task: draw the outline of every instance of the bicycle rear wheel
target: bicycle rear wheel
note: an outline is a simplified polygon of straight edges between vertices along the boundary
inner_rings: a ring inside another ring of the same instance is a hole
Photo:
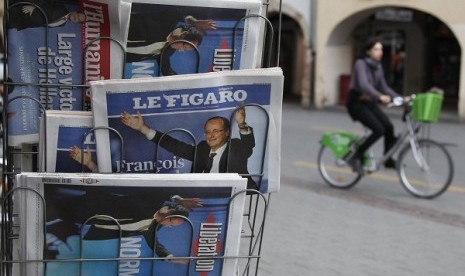
[[[336,158],[335,154],[328,148],[324,146],[321,146],[319,152],[317,161],[318,163],[318,169],[320,174],[326,183],[335,188],[347,189],[353,186],[361,179],[362,175],[358,173],[353,171],[351,167],[344,161]]]
[[[417,197],[431,199],[440,195],[446,191],[452,180],[454,170],[452,158],[446,148],[442,145],[434,141],[427,139],[420,139],[416,145],[416,149],[414,152],[408,143],[399,154],[398,163],[398,173],[402,184],[405,189],[413,195]]]

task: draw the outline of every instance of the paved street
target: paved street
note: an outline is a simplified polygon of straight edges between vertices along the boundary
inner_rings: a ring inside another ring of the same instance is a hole
[[[434,276],[442,275],[459,276],[465,275],[465,173],[462,168],[465,161],[465,124],[458,124],[454,116],[445,116],[440,124],[432,125],[431,137],[448,146],[455,163],[455,176],[449,191],[434,200],[415,199],[402,188],[394,171],[384,169],[363,179],[351,190],[338,190],[330,188],[323,182],[316,168],[316,161],[320,137],[323,131],[340,129],[361,131],[361,127],[350,120],[342,108],[329,108],[322,111],[303,109],[294,104],[285,104],[283,108],[281,191],[271,196],[262,248],[259,276],[305,276],[309,275],[326,276],[338,275],[347,276],[405,275]],[[401,126],[398,113],[393,112],[392,117],[398,131]],[[378,154],[381,150],[381,143],[377,143],[374,149]]]
[[[465,179],[462,170],[465,159],[465,142],[460,141],[465,137],[465,124],[458,124],[454,116],[442,116],[441,124],[431,126],[431,137],[447,145],[452,154],[455,163],[456,173],[451,187],[445,194],[433,200],[415,199],[403,189],[393,171],[383,169],[377,173],[363,179],[352,189],[343,191],[330,188],[323,182],[316,169],[316,159],[319,138],[323,130],[336,129],[354,130],[362,128],[350,120],[342,108],[333,108],[322,111],[306,110],[292,104],[285,104],[283,110],[282,149],[282,168],[281,191],[271,196],[265,231],[259,275],[324,275],[465,275]],[[398,132],[401,128],[401,122],[396,112],[392,116]],[[376,143],[375,152],[381,150],[381,143]]]

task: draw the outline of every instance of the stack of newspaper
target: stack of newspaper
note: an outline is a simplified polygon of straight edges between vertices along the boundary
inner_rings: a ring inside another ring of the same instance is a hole
[[[94,80],[142,77],[255,68],[260,67],[264,33],[263,6],[260,0],[198,0],[194,1],[152,0],[83,0],[27,1],[9,0],[8,19],[6,23],[8,38],[8,62],[9,76],[16,85],[10,87],[10,99],[19,97],[8,105],[9,121],[9,146],[16,146],[26,143],[37,143],[39,130],[38,119],[41,108],[70,111],[90,110],[90,90],[84,86]]]
[[[280,153],[283,74],[280,68],[260,69],[264,35],[263,4],[261,0],[92,0],[21,1],[9,0],[10,12],[7,22],[9,74],[15,84],[7,97],[17,99],[8,105],[8,141],[10,146],[39,143],[39,168],[46,173],[22,173],[16,177],[16,187],[22,187],[15,196],[14,208],[19,212],[20,236],[13,254],[24,261],[14,266],[15,275],[235,275],[245,196],[251,189],[265,193],[278,192],[280,187]],[[39,7],[45,14],[38,14]]]
[[[95,150],[96,145],[94,135],[91,131],[93,127],[93,116],[91,111],[67,111],[47,110],[41,118],[41,129],[40,136],[39,156],[41,171],[48,172],[88,172],[93,171],[88,167],[82,166],[82,158],[81,147],[84,147],[84,152],[89,152],[91,158],[97,162]]]
[[[47,165],[43,166],[47,172],[97,172],[106,173],[113,172],[136,173],[203,173],[215,139],[222,144],[222,153],[218,152],[216,168],[213,172],[224,172],[237,173],[248,179],[248,188],[255,189],[265,193],[278,191],[280,184],[280,149],[283,76],[280,68],[267,68],[181,75],[158,78],[148,78],[128,80],[107,80],[91,82],[93,112],[81,112],[47,111],[45,116],[46,128],[41,142],[42,162],[46,159]],[[208,135],[207,123],[219,118],[226,121],[227,126],[222,122],[214,131],[219,133]],[[99,128],[90,133],[92,127]]]
[[[195,177],[191,175],[124,174],[24,173],[17,176],[17,187],[27,187],[29,190],[19,190],[16,195],[19,209],[21,230],[19,238],[20,256],[25,262],[15,266],[15,275],[213,275],[236,275],[239,245],[245,196],[246,180],[234,174],[210,174]]]
[[[8,76],[15,85],[10,87],[8,94],[9,99],[17,98],[8,104],[8,134],[10,146],[17,146],[23,143],[37,143],[39,130],[38,118],[42,109],[67,110],[83,110],[85,94],[90,92],[79,86],[90,80],[121,78],[123,70],[122,62],[114,62],[124,60],[124,49],[104,37],[110,37],[124,45],[128,26],[128,19],[130,11],[130,4],[125,2],[110,0],[39,1],[35,0],[28,1],[8,0],[9,7],[6,24],[8,55]]]

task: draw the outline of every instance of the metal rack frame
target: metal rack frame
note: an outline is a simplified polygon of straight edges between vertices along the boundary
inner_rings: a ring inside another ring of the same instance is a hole
[[[51,108],[47,105],[43,106],[38,100],[28,96],[21,96],[8,99],[8,93],[3,93],[4,107],[2,111],[3,137],[3,144],[2,169],[1,173],[2,183],[0,194],[1,219],[0,224],[0,275],[11,275],[13,264],[32,263],[41,263],[45,265],[50,262],[57,262],[57,260],[18,260],[14,258],[12,253],[15,241],[18,237],[17,231],[20,226],[17,222],[18,214],[14,205],[14,194],[20,191],[34,193],[41,198],[45,214],[45,200],[37,191],[23,187],[15,187],[14,176],[22,171],[39,171],[35,156],[38,156],[38,146],[32,146],[26,145],[18,148],[8,147],[8,127],[7,112],[9,103],[18,99],[34,101],[39,105],[44,117],[46,116],[46,110]],[[270,197],[255,190],[244,190],[232,197],[231,202],[240,193],[247,193],[246,206],[244,216],[243,232],[241,236],[240,256],[219,256],[218,259],[233,258],[238,259],[238,269],[239,275],[258,275],[266,218]],[[4,80],[8,74],[8,70],[6,66],[8,59],[8,45],[7,28],[9,20],[9,9],[22,5],[33,5],[41,11],[44,16],[44,21],[48,22],[47,16],[40,7],[28,1],[20,2],[10,5],[5,0],[5,15],[3,24],[5,32],[4,47],[5,51]],[[239,20],[233,29],[233,49],[236,38],[236,29],[240,22],[251,17],[259,17],[266,21],[265,32],[271,30],[268,45],[268,57],[261,61],[269,67],[272,59],[271,52],[274,31],[270,21],[264,16],[251,14]],[[60,86],[85,89],[89,89],[83,73],[82,83],[74,84],[59,84],[19,83],[4,81],[3,87],[7,90],[12,86],[31,86],[44,87],[48,96],[48,87]],[[281,12],[282,0],[279,0],[279,23],[276,64],[279,67],[279,59],[281,27]],[[85,46],[84,51],[93,43],[101,39],[107,39],[119,44],[124,54],[124,64],[126,57],[123,45],[119,42],[109,37],[101,37],[91,41]],[[258,178],[258,184],[262,181],[264,165],[264,153],[260,171],[245,176]],[[242,107],[261,109],[266,115],[266,129],[268,129],[269,119],[267,112],[263,107],[256,105],[246,105]],[[61,260],[65,262],[76,261],[82,263],[96,261],[96,259],[84,259],[81,255],[80,259]],[[115,129],[107,128],[105,129],[115,132],[121,140],[121,159],[124,151],[124,142],[120,134]],[[121,258],[118,254],[118,258],[97,260],[101,261],[114,261],[131,260],[131,258]],[[168,132],[181,131],[186,132],[192,136],[195,147],[197,142],[191,133],[184,129],[173,129]],[[175,43],[191,43],[188,41],[175,41],[163,47],[162,56],[165,48]],[[267,15],[270,0],[262,0]],[[200,54],[196,46],[192,45],[197,53],[197,72],[198,70]],[[45,43],[48,48],[48,27],[45,27]],[[90,133],[104,128],[96,126],[84,136]],[[159,257],[147,258],[152,261],[165,259]],[[180,258],[198,259],[202,257],[189,256]],[[261,151],[266,152],[266,142]],[[118,223],[113,217],[107,219],[114,220],[119,227]],[[83,71],[87,62],[83,61]],[[192,225],[188,218],[182,217],[187,221]],[[80,158],[84,159],[84,150]],[[44,221],[43,230],[45,235],[45,225]],[[156,152],[155,160],[159,159]],[[231,118],[233,118],[237,108],[233,113]],[[90,217],[85,223],[94,218]],[[44,251],[46,246],[44,238]],[[16,156],[21,156],[20,161]]]

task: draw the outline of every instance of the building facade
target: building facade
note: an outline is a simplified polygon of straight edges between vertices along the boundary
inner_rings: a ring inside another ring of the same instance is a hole
[[[361,45],[366,37],[375,35],[382,39],[384,47],[383,65],[390,85],[401,94],[408,95],[425,91],[434,86],[442,88],[445,92],[445,108],[456,112],[461,121],[465,121],[465,70],[460,70],[465,64],[465,58],[462,54],[462,45],[465,45],[465,18],[463,14],[465,2],[461,0],[428,1],[420,0],[282,0],[282,7],[283,26],[292,25],[299,29],[293,33],[300,38],[293,40],[301,45],[294,45],[294,49],[286,51],[295,53],[293,70],[287,70],[283,67],[286,78],[296,82],[290,91],[285,90],[285,96],[297,94],[302,105],[323,108],[327,106],[340,104],[344,102],[353,65],[356,59],[361,53]],[[275,0],[270,7],[270,17],[279,5],[279,0]],[[290,36],[283,27],[283,37]],[[281,44],[290,44],[282,38]]]
[[[442,88],[445,92],[445,107],[456,112],[461,121],[465,121],[465,70],[461,70],[465,64],[465,55],[462,55],[462,47],[465,43],[465,17],[463,13],[465,1],[460,0],[283,0],[262,0],[268,4],[268,16],[275,32],[271,66],[278,64],[283,68],[285,76],[284,99],[299,101],[303,107],[321,108],[344,103],[353,63],[360,53],[360,46],[365,37],[375,35],[382,38],[385,49],[383,64],[390,84],[395,90],[405,95],[425,91],[434,86]],[[279,37],[277,30],[281,20],[281,32]],[[3,0],[0,0],[0,8],[3,8]],[[279,55],[275,54],[279,47]]]
[[[278,64],[283,69],[285,77],[284,92],[284,99],[291,100],[297,100],[301,102],[303,106],[308,107],[311,105],[311,95],[312,75],[313,45],[311,45],[312,40],[310,36],[314,33],[311,29],[313,25],[311,22],[312,18],[311,13],[314,4],[312,0],[281,0],[269,0],[268,16],[273,26],[275,32],[272,58],[277,57],[276,51],[279,43],[279,61],[270,63],[274,65]],[[280,15],[281,13],[281,33],[278,34]]]

